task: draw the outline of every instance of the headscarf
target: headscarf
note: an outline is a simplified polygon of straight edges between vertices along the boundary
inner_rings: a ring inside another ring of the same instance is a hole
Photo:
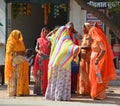
[[[67,29],[68,27],[68,32],[70,37],[74,43],[74,44],[79,45],[80,45],[79,42],[79,40],[75,38],[75,40],[73,36],[75,36],[72,34],[77,34],[77,33],[74,28],[74,26],[72,22],[68,22],[66,25]],[[71,30],[72,30],[72,31],[71,32]]]
[[[42,28],[40,36],[37,40],[37,41],[39,44],[39,48],[42,53],[48,55],[49,57],[50,53],[50,49],[49,45],[50,41],[47,40],[45,34],[44,36],[44,31],[49,29],[46,28],[48,27],[43,27],[45,28]],[[34,77],[35,78],[36,78],[37,72],[38,71],[40,67],[38,62],[40,57],[38,53],[37,54],[35,57],[34,65],[33,69],[33,73],[32,73]]]
[[[40,35],[40,38],[37,39],[38,44],[39,42],[39,47],[41,51],[42,52],[48,55],[50,54],[50,47],[48,46],[50,42],[47,40],[45,34],[44,36],[44,31],[48,29],[44,28],[43,28]]]
[[[25,47],[23,41],[23,39],[21,31],[17,30],[13,30],[10,34],[7,41],[6,48],[5,63],[5,82],[8,82],[12,76],[12,71],[11,73],[12,69],[12,52],[14,52],[25,51]]]
[[[72,41],[68,32],[68,31],[67,27],[63,26],[61,26],[57,31],[56,33],[52,35],[51,40],[52,45],[50,54],[49,67],[49,72],[51,68],[52,67],[59,66],[65,69],[69,69],[71,64],[71,62],[74,57],[75,52],[77,54],[78,54],[80,50],[79,46],[75,45]],[[49,78],[49,74],[48,72],[48,76]]]
[[[91,23],[84,23],[85,28],[89,31],[91,27],[90,24]]]
[[[96,23],[95,26],[90,29],[89,34],[92,38],[92,39],[97,41],[102,42],[105,48],[105,50],[106,50],[102,60],[99,61],[105,61],[102,63],[105,63],[100,65],[104,65],[104,71],[102,73],[104,82],[105,81],[116,79],[116,72],[113,61],[113,56],[112,58],[110,47],[107,40],[105,35],[101,27]],[[103,62],[98,62],[101,63]]]

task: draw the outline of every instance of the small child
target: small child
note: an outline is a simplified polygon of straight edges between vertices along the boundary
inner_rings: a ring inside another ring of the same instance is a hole
[[[26,49],[26,57],[29,64],[29,83],[30,85],[30,80],[31,70],[32,65],[33,67],[34,59],[33,50],[31,49]]]

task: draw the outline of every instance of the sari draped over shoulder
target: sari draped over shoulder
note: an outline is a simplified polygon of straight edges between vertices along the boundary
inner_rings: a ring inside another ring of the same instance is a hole
[[[42,53],[49,56],[50,54],[50,50],[49,43],[50,43],[43,34],[43,29],[42,29],[40,37],[37,39],[37,41],[39,44],[39,48]],[[33,75],[35,78],[38,70],[39,70],[39,66],[38,62],[40,57],[38,53],[37,54],[35,58],[34,67],[33,71]],[[47,60],[48,60],[48,59],[47,58]]]
[[[92,47],[92,51],[90,65],[90,71],[89,75],[91,90],[91,97],[94,98],[98,97],[99,98],[100,96],[100,100],[101,99],[105,97],[105,89],[106,89],[108,85],[108,81],[115,80],[116,78],[116,72],[113,61],[113,58],[111,54],[111,50],[105,35],[103,31],[99,25],[97,24],[96,23],[95,27],[91,28],[89,32],[89,34],[92,38],[93,40]],[[98,66],[101,72],[102,76],[103,83],[102,84],[98,84],[96,80],[95,67],[95,60],[99,54],[100,52],[99,48],[97,46],[93,45],[97,43],[102,43],[105,49],[105,53],[101,59],[100,60],[98,64]]]
[[[78,73],[74,73],[72,69],[71,71],[71,93],[75,93],[77,89],[77,79]],[[79,40],[78,34],[73,31],[72,33],[70,30],[71,29],[68,29],[68,33],[69,33],[71,40],[72,38],[73,43],[79,46],[80,46],[80,38]]]
[[[52,35],[51,40],[52,45],[51,50],[49,63],[49,67],[60,66],[64,68],[65,69],[69,69],[71,64],[72,59],[73,60],[75,52],[77,54],[78,54],[80,50],[79,46],[75,45],[72,41],[69,35],[67,28],[64,26],[62,26],[56,33]],[[50,67],[49,69],[51,69]]]
[[[20,39],[19,41],[16,35],[16,33],[18,33],[16,29],[14,32],[10,34],[8,40],[7,39],[6,49],[5,64],[5,82],[8,82],[12,76],[12,71],[11,73],[12,67],[12,57],[13,59],[12,53],[14,52],[25,51],[25,47],[23,41],[22,42],[23,38],[21,34],[20,35]]]
[[[6,47],[5,64],[5,81],[8,85],[10,96],[13,96],[18,95],[16,96],[23,95],[28,95],[29,93],[28,76],[28,63],[25,57],[26,56],[19,55],[16,53],[20,52],[24,52],[25,54],[25,46],[23,42],[22,33],[18,30],[13,30],[10,34],[7,41]],[[17,74],[17,81],[18,79],[17,85],[15,85],[16,86],[18,87],[14,88],[15,75],[16,76],[15,74]],[[19,34],[19,38],[18,36]]]
[[[48,71],[48,84],[47,89],[45,95],[46,99],[53,100],[61,101],[62,100],[70,100],[71,94],[71,62],[76,55],[76,59],[77,57],[77,56],[80,51],[80,50],[79,46],[75,45],[72,41],[69,35],[68,30],[65,26],[61,26],[57,31],[57,32],[52,35],[51,38],[51,49],[49,62]]]
[[[77,91],[78,94],[87,95],[91,94],[90,93],[90,89],[89,78],[89,72],[90,62],[91,48],[87,49],[89,50],[85,49],[81,49],[81,54],[80,67],[78,76]],[[81,46],[85,46],[88,45],[88,40],[92,39],[90,37],[90,35],[89,37],[86,33],[86,37],[84,34],[83,42],[82,40]]]
[[[40,95],[44,95],[45,94],[48,81],[47,77],[48,73],[48,66],[50,51],[49,43],[51,42],[46,39],[46,35],[44,35],[44,32],[45,28],[43,28],[41,32],[40,36],[37,40],[37,42],[39,45],[39,49],[42,53],[42,55],[40,55],[37,53],[35,57],[34,65],[33,70],[33,75],[35,79],[34,88],[34,94]]]

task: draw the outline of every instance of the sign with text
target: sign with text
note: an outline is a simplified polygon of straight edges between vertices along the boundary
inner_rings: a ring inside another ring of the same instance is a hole
[[[97,22],[103,29],[104,31],[104,23],[96,17],[95,16],[94,17],[92,13],[88,12],[86,14],[86,22],[90,23],[91,27],[92,26]],[[104,9],[100,9],[99,11],[104,12]]]
[[[105,0],[107,1],[103,0],[98,0],[94,1],[90,0],[87,0],[87,5],[88,3],[91,7],[92,6],[96,8],[100,8],[98,9],[102,8],[100,9],[109,8],[109,9],[120,6],[120,1],[119,0],[117,1],[109,1]]]

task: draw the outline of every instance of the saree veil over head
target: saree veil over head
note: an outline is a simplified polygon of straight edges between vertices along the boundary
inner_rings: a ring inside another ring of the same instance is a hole
[[[68,69],[72,66],[70,66],[75,54],[77,55],[80,51],[80,47],[74,44],[71,39],[67,28],[68,27],[62,26],[57,30],[57,32],[51,36],[51,41],[52,45],[50,54],[49,67],[49,71],[51,71],[51,68],[59,66],[65,69]],[[48,72],[48,79],[50,76],[50,72]]]
[[[11,69],[12,71],[12,57],[11,53],[14,52],[25,51],[25,47],[23,41],[22,33],[18,30],[13,30],[10,34],[7,41],[6,48],[5,64],[5,82],[7,83],[10,79],[12,76]]]
[[[104,55],[102,59],[100,60],[99,65],[99,66],[104,68],[104,71],[102,72],[103,80],[106,81],[115,80],[116,78],[116,71],[113,61],[113,56],[111,55],[111,51],[110,46],[106,38],[106,36],[103,31],[101,27],[100,27],[96,22],[95,27],[91,28],[89,32],[90,36],[97,41],[99,41],[103,43],[105,47],[105,51],[106,50]],[[105,62],[102,62],[103,61]]]
[[[41,30],[40,37],[37,40],[38,43],[39,43],[39,48],[40,50],[44,55],[48,55],[49,56],[50,53],[50,47],[47,46],[49,45],[49,41],[46,39],[46,36],[44,35],[44,30],[45,30],[45,28],[42,28],[42,31]],[[34,70],[33,73],[32,73],[34,77],[36,77],[37,72],[39,70],[39,65],[38,65],[39,64],[38,62],[40,57],[39,54],[37,53],[37,55],[35,56],[35,61],[34,61]],[[41,57],[42,58],[42,57]],[[41,59],[42,60],[42,59]]]

